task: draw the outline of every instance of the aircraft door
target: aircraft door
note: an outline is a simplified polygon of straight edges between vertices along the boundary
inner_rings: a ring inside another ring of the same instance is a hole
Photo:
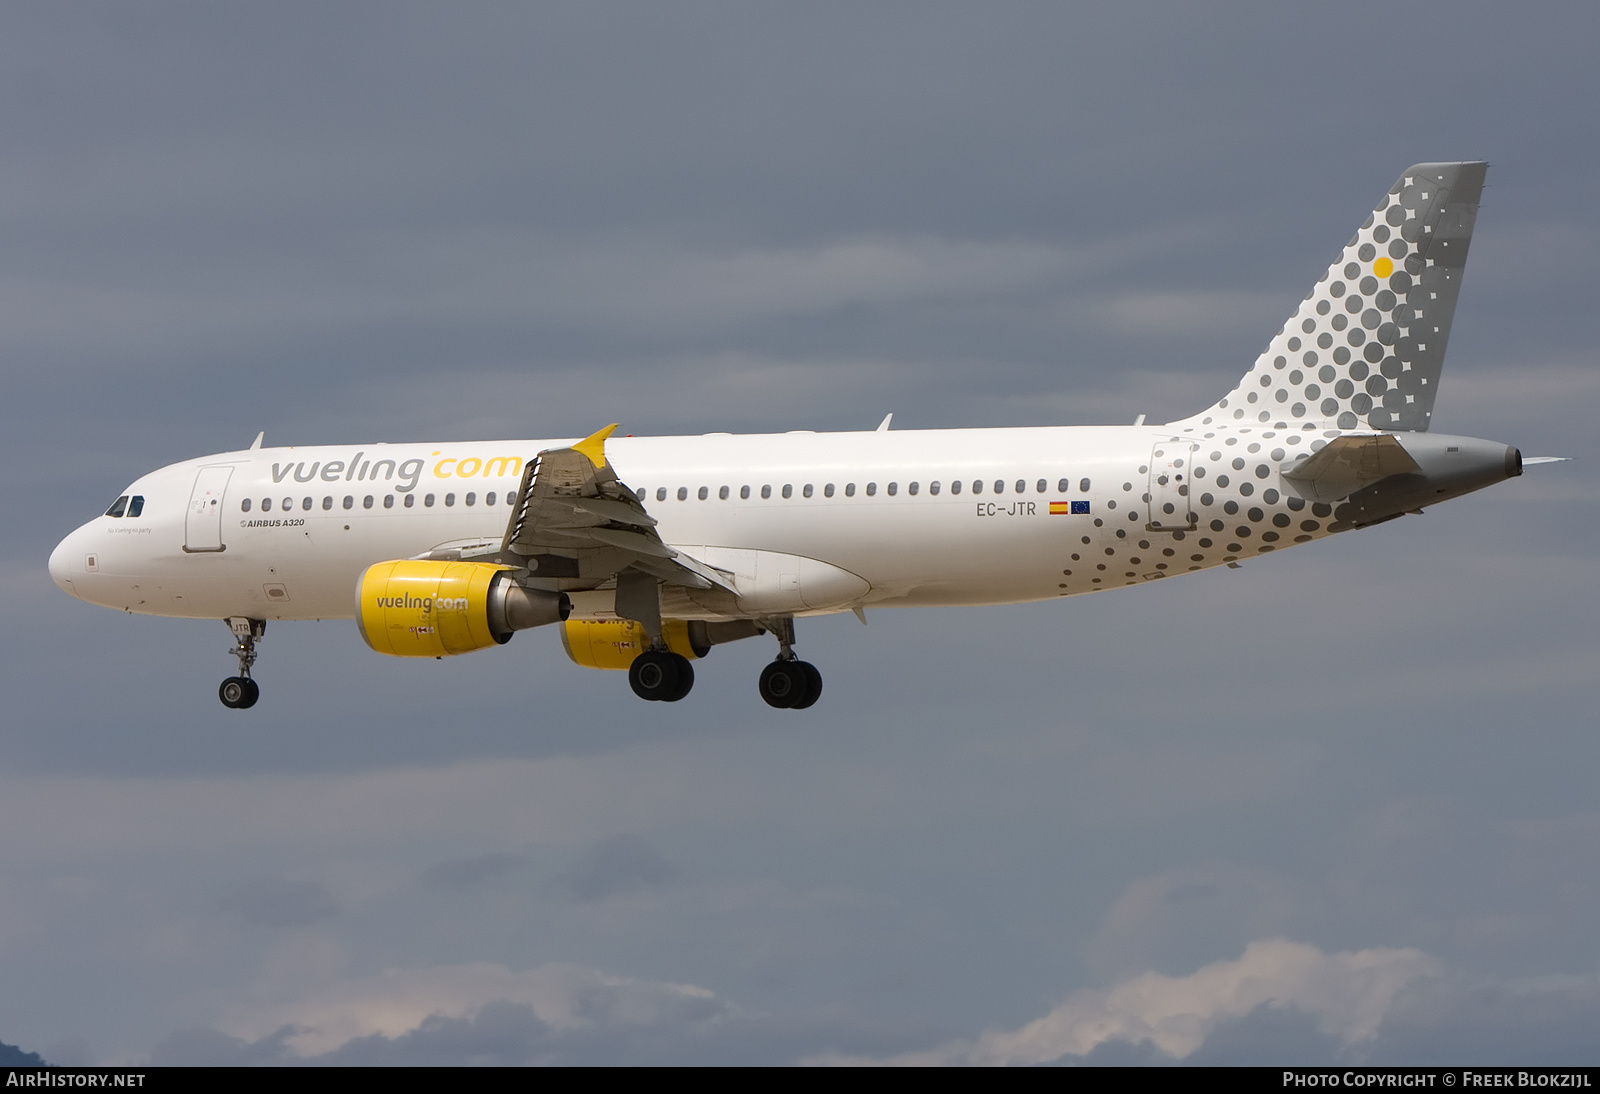
[[[199,469],[186,514],[184,550],[189,553],[206,552],[218,552],[226,550],[221,538],[223,497],[233,469],[231,466],[209,466]]]
[[[1191,530],[1198,527],[1190,492],[1192,466],[1198,445],[1175,439],[1157,443],[1153,448],[1150,463],[1148,494],[1149,529],[1155,531]]]

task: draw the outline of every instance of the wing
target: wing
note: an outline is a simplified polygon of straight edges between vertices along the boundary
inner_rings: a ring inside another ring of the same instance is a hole
[[[664,544],[656,530],[656,523],[632,490],[619,481],[604,452],[604,442],[618,426],[614,423],[570,447],[543,451],[526,466],[499,554],[520,558],[535,578],[570,579],[563,583],[575,588],[594,587],[632,566],[669,584],[704,590],[718,587],[734,592],[728,576]]]

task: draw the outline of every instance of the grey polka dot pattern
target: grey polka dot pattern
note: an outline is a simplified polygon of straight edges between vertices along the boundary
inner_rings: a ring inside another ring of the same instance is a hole
[[[1317,497],[1284,473],[1347,432],[1427,430],[1486,167],[1485,163],[1414,165],[1398,180],[1236,388],[1207,411],[1152,431],[1148,463],[1139,466],[1140,488],[1124,481],[1120,505],[1110,498],[1081,544],[1064,545],[1059,574],[1048,575],[1059,596],[1096,592],[1240,562],[1361,526],[1361,510],[1347,499]]]
[[[1173,426],[1320,428],[1424,431],[1428,428],[1486,169],[1484,162],[1416,164],[1399,178],[1236,388],[1210,409]]]

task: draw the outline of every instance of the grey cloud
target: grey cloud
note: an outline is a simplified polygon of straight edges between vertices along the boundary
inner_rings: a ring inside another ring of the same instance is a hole
[[[447,860],[434,864],[422,872],[420,880],[425,887],[440,889],[466,889],[509,873],[522,865],[525,859],[520,855],[502,852],[469,858]]]
[[[290,928],[311,925],[339,915],[339,906],[327,888],[320,883],[307,880],[260,880],[240,886],[225,896],[221,903],[223,909],[252,924],[277,928]]]
[[[1162,1052],[1150,1042],[1113,1041],[1104,1043],[1080,1060],[1089,1066],[1125,1063],[1201,1066],[1280,1066],[1513,1067],[1536,1060],[1543,1066],[1591,1066],[1594,1055],[1594,1031],[1600,1027],[1600,989],[1595,978],[1554,978],[1554,983],[1485,982],[1454,976],[1416,983],[1399,993],[1370,1042],[1351,1045],[1319,1028],[1316,1014],[1295,1007],[1263,1004],[1245,1015],[1220,1022],[1195,1051],[1180,1059]]]
[[[1123,333],[1172,338],[1239,330],[1258,335],[1271,330],[1274,318],[1281,324],[1285,315],[1285,294],[1280,292],[1257,292],[1193,289],[1156,292],[1132,292],[1106,299],[1097,305],[1096,310],[1108,325]]]
[[[601,840],[558,874],[555,879],[580,901],[596,901],[666,884],[676,876],[677,869],[660,850],[640,835],[617,835]]]
[[[161,1040],[150,1050],[150,1063],[155,1066],[216,1067],[261,1066],[294,1062],[295,1058],[285,1043],[297,1031],[287,1026],[256,1041],[246,1041],[207,1027],[194,1027],[178,1031]]]
[[[0,1066],[11,1067],[36,1067],[45,1066],[46,1062],[38,1053],[27,1051],[18,1046],[0,1042]]]
[[[1167,1056],[1185,1060],[1202,1047],[1221,1024],[1242,1018],[1266,1005],[1303,1011],[1315,1016],[1317,1029],[1353,1049],[1373,1041],[1398,992],[1417,981],[1439,975],[1440,963],[1417,950],[1375,949],[1329,955],[1307,944],[1278,939],[1253,941],[1238,959],[1213,962],[1186,976],[1170,977],[1149,972],[1129,977],[1104,990],[1077,992],[1045,1015],[1015,1030],[986,1032],[980,1036],[885,1061],[911,1065],[946,1064],[1017,1065],[1051,1063],[1070,1057],[1085,1057],[1107,1042],[1148,1043]],[[821,1058],[818,1063],[851,1063],[849,1059]]]
[[[1493,980],[1456,976],[1432,984],[1417,984],[1399,997],[1364,1061],[1377,1065],[1444,1066],[1513,1066],[1536,1061],[1545,1066],[1593,1066],[1596,1030],[1600,1028],[1600,977],[1590,974],[1581,976],[1565,975],[1517,980]]]

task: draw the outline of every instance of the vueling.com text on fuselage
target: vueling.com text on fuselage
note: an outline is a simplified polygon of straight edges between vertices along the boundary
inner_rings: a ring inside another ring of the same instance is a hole
[[[416,456],[400,461],[390,458],[365,460],[366,451],[357,451],[351,459],[272,464],[272,482],[278,484],[292,477],[297,483],[324,482],[396,482],[395,491],[403,494],[414,489],[430,461]],[[500,456],[486,457],[468,456],[432,459],[431,476],[438,479],[504,478],[521,476],[524,460],[519,456]],[[441,452],[434,452],[431,457],[439,457]]]

